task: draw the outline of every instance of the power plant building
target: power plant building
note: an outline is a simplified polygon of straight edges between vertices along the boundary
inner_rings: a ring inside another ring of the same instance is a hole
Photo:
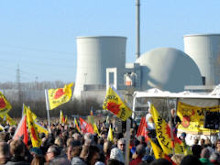
[[[112,85],[117,89],[123,91],[127,89],[131,89],[142,91],[151,88],[158,88],[162,90],[167,90],[173,92],[179,92],[184,90],[186,86],[219,85],[219,78],[218,74],[220,69],[219,61],[220,57],[220,35],[188,35],[184,36],[185,52],[174,48],[159,48],[151,50],[143,54],[133,63],[125,63],[126,55],[126,37],[114,36],[101,36],[79,37],[77,39],[77,67],[76,80],[74,92],[74,98],[81,99],[91,97],[95,98],[99,95],[102,100],[105,95],[106,86]]]

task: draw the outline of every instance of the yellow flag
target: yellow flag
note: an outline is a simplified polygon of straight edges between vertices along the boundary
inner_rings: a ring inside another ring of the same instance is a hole
[[[62,110],[60,112],[60,124],[63,124],[65,119],[64,120],[64,116]]]
[[[159,142],[161,147],[166,155],[172,154],[174,150],[174,152],[180,154],[184,154],[184,145],[180,139],[173,134],[173,141],[171,140],[172,138],[171,130],[169,126],[166,122],[159,114],[155,107],[151,104],[151,111],[153,119],[155,123],[156,134],[158,141]]]
[[[115,89],[113,87],[109,87],[107,91],[103,105],[103,109],[108,110],[112,112],[114,114],[119,118],[124,121],[126,121],[128,117],[130,117],[132,113],[132,110],[127,106],[123,100],[119,95]]]
[[[0,130],[3,131],[4,129],[4,128],[0,123]]]
[[[35,122],[37,129],[39,133],[44,133],[46,135],[49,133],[47,129],[40,125],[39,123]]]
[[[80,131],[80,129],[77,121],[75,117],[74,119],[75,127],[78,131],[79,133]]]
[[[64,123],[67,124],[68,120],[67,114],[66,116],[65,114],[65,119]]]
[[[8,124],[12,126],[12,125],[16,125],[17,124],[15,120],[14,120],[7,114],[3,115],[1,115],[0,114],[1,118],[5,118],[6,122],[8,122]]]
[[[30,136],[33,148],[34,147],[40,147],[41,143],[41,138],[40,140],[38,132],[37,127],[32,117],[32,114],[30,109],[28,108],[26,112],[27,114],[27,121],[28,129],[30,133]]]
[[[51,110],[67,102],[71,99],[72,95],[72,91],[71,87],[73,86],[73,83],[70,84],[66,85],[65,84],[64,88],[50,89],[49,88],[48,93],[49,109]]]
[[[27,114],[27,110],[30,109],[30,108],[25,105],[23,105],[23,115],[26,115]],[[31,111],[30,110],[33,120],[35,121],[37,119],[37,115]]]
[[[154,153],[154,155],[156,159],[162,158],[166,157],[164,155],[164,153],[161,148],[150,139],[151,146]]]
[[[113,132],[110,124],[109,129],[107,139],[108,140],[112,142],[113,142]]]
[[[0,91],[0,114],[2,115],[8,113],[11,109],[12,108],[10,104],[2,93]]]
[[[99,137],[100,135],[99,131],[95,122],[94,121],[93,126],[94,133],[97,133]]]

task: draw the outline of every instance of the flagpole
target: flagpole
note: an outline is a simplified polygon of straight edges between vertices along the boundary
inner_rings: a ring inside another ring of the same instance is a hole
[[[48,129],[50,133],[51,131],[50,125],[51,127],[50,122],[50,118],[49,109],[49,105],[48,94],[47,89],[45,89],[45,93],[46,103],[47,117],[48,121]]]
[[[130,151],[129,153],[130,139],[130,132],[131,120],[128,118],[126,121],[126,140],[127,140],[126,144],[125,159],[125,165],[128,165],[129,163],[129,155]]]

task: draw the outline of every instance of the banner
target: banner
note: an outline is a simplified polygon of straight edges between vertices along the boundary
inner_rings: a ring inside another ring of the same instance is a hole
[[[178,102],[177,114],[181,120],[182,121],[180,125],[178,126],[178,130],[185,131],[193,133],[210,133],[210,129],[204,128],[205,113],[208,112],[220,112],[220,110],[219,106],[205,107],[199,107],[190,105],[180,102]]]
[[[71,87],[73,86],[73,83],[70,84],[66,85],[65,84],[64,88],[50,89],[46,92],[48,92],[48,94],[49,110],[51,110],[67,102],[71,99],[72,95],[72,91]]]
[[[10,104],[2,93],[0,91],[0,114],[2,115],[8,113],[11,109],[12,108]]]
[[[107,91],[103,105],[103,109],[108,110],[110,111],[123,121],[125,121],[131,116],[132,112],[132,111],[125,103],[114,88],[113,87],[109,87]]]
[[[166,122],[159,114],[155,107],[151,104],[151,112],[153,119],[155,123],[155,127],[157,139],[161,147],[165,154],[167,154],[167,155],[176,153],[180,154],[184,154],[184,147],[182,142],[174,133],[172,136],[171,131],[171,130],[169,126]],[[172,141],[172,137],[173,135],[173,139]]]

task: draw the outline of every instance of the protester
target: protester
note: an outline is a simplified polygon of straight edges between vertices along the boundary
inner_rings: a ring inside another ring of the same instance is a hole
[[[177,135],[178,129],[178,125],[181,124],[181,121],[179,117],[176,113],[176,110],[175,109],[171,109],[170,114],[171,114],[171,118],[170,122],[171,126],[172,129],[174,134]]]

